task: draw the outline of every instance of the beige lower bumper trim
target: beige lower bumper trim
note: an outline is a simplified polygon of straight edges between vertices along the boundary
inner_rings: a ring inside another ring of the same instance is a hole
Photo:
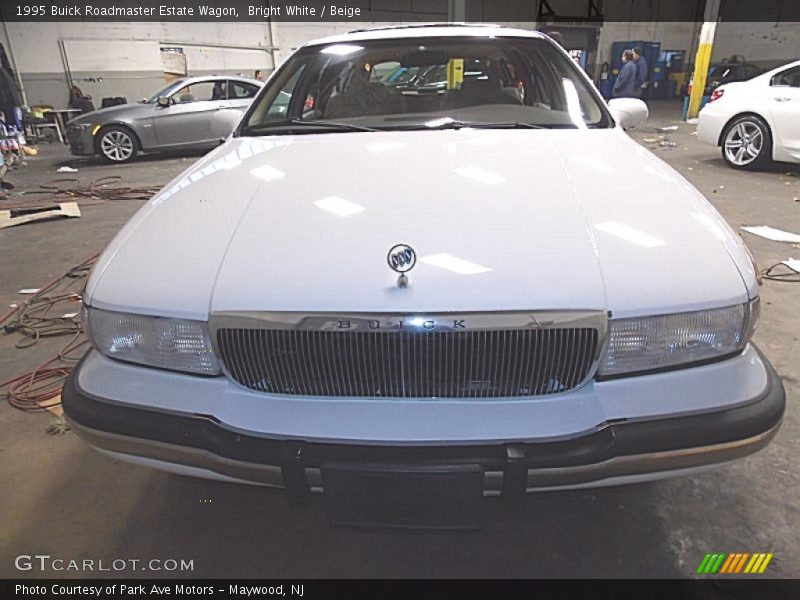
[[[781,423],[759,435],[736,441],[685,449],[617,457],[599,463],[559,468],[536,468],[528,470],[527,491],[532,492],[541,490],[602,485],[642,476],[652,479],[668,476],[670,472],[696,468],[726,462],[747,456],[765,447],[775,435]],[[79,436],[96,448],[114,453],[150,459],[173,465],[206,470],[228,477],[274,487],[283,487],[280,467],[232,460],[204,450],[114,434],[84,427],[70,420],[70,425]],[[502,489],[502,471],[486,472],[485,493],[496,494]],[[312,489],[321,490],[321,479],[318,468],[308,468],[307,473]]]

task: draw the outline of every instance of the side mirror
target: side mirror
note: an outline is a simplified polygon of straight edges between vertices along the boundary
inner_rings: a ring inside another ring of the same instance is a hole
[[[211,132],[213,137],[222,140],[226,139],[230,135],[241,119],[243,111],[236,109],[222,109],[214,112],[211,117]]]
[[[609,101],[609,108],[613,117],[619,126],[626,130],[634,128],[645,122],[649,115],[647,105],[641,100],[634,98],[617,98]]]
[[[164,96],[161,96],[157,98],[157,102],[158,106],[163,107],[167,107],[171,105],[171,102],[169,98]]]

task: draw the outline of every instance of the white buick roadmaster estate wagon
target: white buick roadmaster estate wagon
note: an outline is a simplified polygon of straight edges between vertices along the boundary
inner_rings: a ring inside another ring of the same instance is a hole
[[[646,107],[638,100],[604,102],[587,77],[552,40],[534,32],[487,26],[417,26],[357,32],[311,42],[299,49],[273,74],[227,140],[164,188],[126,224],[100,258],[85,288],[87,327],[93,347],[72,374],[63,393],[64,409],[75,431],[95,447],[115,458],[187,475],[284,487],[294,499],[322,490],[338,522],[390,522],[391,496],[422,505],[421,524],[466,525],[483,495],[523,496],[524,492],[633,482],[687,473],[752,453],[767,445],[781,423],[786,395],[773,367],[750,341],[759,317],[759,274],[743,242],[695,188],[623,131],[646,118]],[[411,511],[400,508],[402,523],[415,522]]]

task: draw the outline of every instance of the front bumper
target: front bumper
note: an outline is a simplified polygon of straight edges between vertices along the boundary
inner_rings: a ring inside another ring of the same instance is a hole
[[[67,140],[69,144],[70,151],[73,155],[80,156],[92,156],[95,154],[94,141],[94,137],[90,128],[78,127],[71,127],[67,126]]]
[[[590,431],[566,439],[500,443],[416,444],[338,443],[274,437],[230,427],[211,416],[145,408],[98,397],[80,389],[78,382],[83,361],[70,375],[62,393],[64,411],[75,432],[96,448],[129,460],[180,473],[236,480],[286,488],[294,495],[322,489],[320,467],[327,463],[398,466],[479,465],[484,469],[484,494],[512,495],[541,490],[608,485],[661,478],[744,457],[766,446],[779,429],[785,407],[785,392],[779,377],[764,356],[758,353],[766,371],[767,386],[758,396],[732,407],[679,416],[632,420],[610,419]]]

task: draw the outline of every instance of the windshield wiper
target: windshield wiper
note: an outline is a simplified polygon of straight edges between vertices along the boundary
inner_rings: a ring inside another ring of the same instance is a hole
[[[306,128],[310,130],[314,129],[322,131],[326,130],[345,131],[355,131],[374,132],[380,130],[354,124],[323,120],[306,121],[296,118],[274,123],[268,123],[245,127],[243,133],[246,135],[253,132],[258,132],[273,129],[296,129],[299,127]]]
[[[423,128],[432,129],[460,129],[464,128],[487,129],[544,129],[548,128],[547,126],[534,124],[523,122],[499,122],[495,123],[477,122],[467,122],[455,120],[449,120],[431,125],[426,124]]]
[[[342,130],[374,132],[379,130],[379,129],[362,126],[356,124],[339,122],[335,121],[321,120],[305,121],[301,119],[291,119],[286,122],[293,125],[316,126],[325,126]]]

